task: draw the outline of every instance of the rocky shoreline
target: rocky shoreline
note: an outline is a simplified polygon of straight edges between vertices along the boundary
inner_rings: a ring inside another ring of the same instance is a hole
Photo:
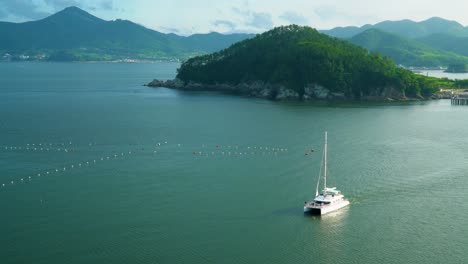
[[[236,85],[226,84],[205,84],[194,82],[185,82],[177,78],[172,80],[158,80],[156,79],[144,85],[150,87],[163,87],[180,90],[193,91],[217,91],[245,96],[262,98],[272,100],[301,100],[305,101],[312,100],[355,100],[357,99],[348,97],[343,93],[333,92],[320,85],[314,84],[310,84],[304,87],[304,94],[301,95],[297,92],[282,85],[278,85],[257,81],[246,83],[241,83]],[[372,94],[360,97],[359,100],[364,101],[411,101],[420,100],[441,99],[445,98],[439,94],[435,94],[428,98],[422,97],[410,98],[406,97],[399,90],[394,87],[389,86],[376,89]]]

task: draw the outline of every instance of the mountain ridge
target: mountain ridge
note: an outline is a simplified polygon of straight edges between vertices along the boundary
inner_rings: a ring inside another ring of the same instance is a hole
[[[227,35],[218,33],[196,34],[189,36],[180,36],[172,33],[166,34],[145,27],[128,20],[119,19],[108,21],[99,18],[77,7],[68,7],[60,11],[40,20],[18,23],[0,22],[0,34],[2,38],[0,45],[0,56],[13,55],[26,55],[30,58],[35,59],[41,58],[45,60],[113,60],[129,59],[146,60],[178,60],[212,52],[226,48],[235,42],[254,36],[250,34],[237,34]]]
[[[429,45],[425,44],[413,39],[407,38],[375,28],[371,28],[348,39],[350,42],[365,48],[371,51],[376,52],[393,59],[398,64],[407,66],[424,67],[428,67],[447,66],[454,63],[468,63],[468,57],[444,50],[435,48]]]
[[[429,36],[417,39],[419,42],[424,43],[431,46],[435,48],[441,49],[457,53],[468,57],[468,36],[466,37],[455,36],[443,33],[439,33],[437,34],[433,34]]]
[[[350,38],[370,28],[375,28],[413,39],[420,38],[437,33],[445,33],[453,35],[468,37],[468,28],[455,21],[437,17],[433,17],[419,22],[407,19],[393,21],[389,20],[384,21],[371,25],[372,24],[367,24],[360,27],[353,26],[345,27],[337,27],[327,30],[321,30],[321,32],[334,37],[343,38]]]

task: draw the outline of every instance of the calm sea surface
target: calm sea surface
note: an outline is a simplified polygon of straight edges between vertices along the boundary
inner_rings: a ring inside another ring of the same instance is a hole
[[[458,80],[464,79],[468,79],[468,73],[449,73],[445,72],[442,70],[426,70],[419,72],[419,74],[433,77],[442,78],[446,78],[455,80],[456,79],[460,79]]]
[[[468,106],[450,106],[450,101],[444,100],[391,105],[385,104],[372,105],[277,102],[200,92],[182,92],[161,88],[150,88],[141,86],[153,78],[168,79],[174,77],[177,64],[1,63],[0,72],[0,263],[252,263],[468,263]],[[303,201],[313,197],[325,129],[329,132],[330,185],[337,185],[352,202],[347,209],[322,217],[305,217],[302,212]]]

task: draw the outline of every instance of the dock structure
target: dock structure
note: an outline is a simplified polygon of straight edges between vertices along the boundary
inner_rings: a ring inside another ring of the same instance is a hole
[[[468,98],[457,98],[455,97],[451,99],[451,104],[454,105],[468,105]]]
[[[468,105],[468,91],[463,91],[465,92],[454,94],[453,97],[451,99],[451,104],[454,105]]]

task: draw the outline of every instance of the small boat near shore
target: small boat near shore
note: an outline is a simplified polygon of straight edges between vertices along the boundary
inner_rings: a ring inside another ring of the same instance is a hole
[[[316,187],[316,191],[314,200],[304,202],[304,213],[309,214],[319,215],[323,215],[340,209],[349,205],[349,201],[345,199],[344,195],[338,190],[334,187],[327,187],[327,132],[325,132],[325,140],[322,163]],[[322,164],[323,166],[323,189],[321,193],[319,193],[320,180],[322,175]]]

